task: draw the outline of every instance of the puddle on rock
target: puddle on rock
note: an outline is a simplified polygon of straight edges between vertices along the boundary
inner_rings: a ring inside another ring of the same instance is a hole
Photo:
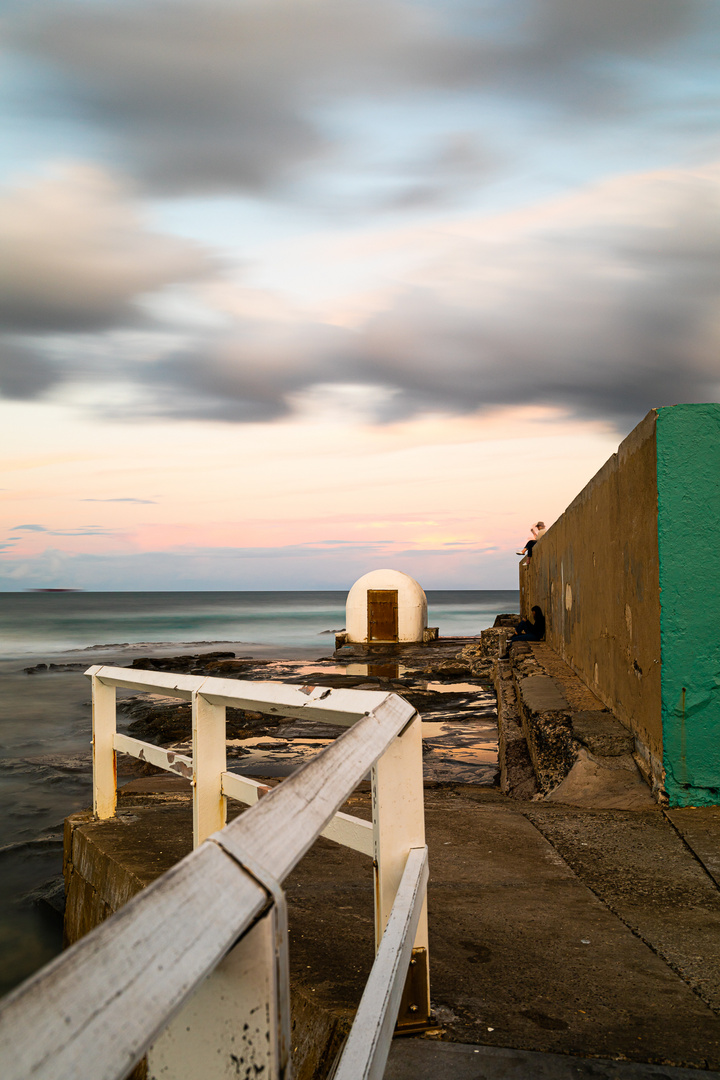
[[[409,669],[398,662],[372,663],[355,662],[347,664],[346,669],[347,674],[353,676],[367,676],[373,678],[392,680],[396,680],[409,673]]]
[[[425,682],[422,688],[427,691],[444,694],[453,693],[474,693],[487,692],[482,684],[460,683]]]
[[[497,729],[494,719],[489,717],[460,721],[452,717],[446,720],[431,720],[422,722],[424,777],[426,781],[454,782],[488,785],[495,783],[498,772]]]
[[[418,709],[422,718],[424,776],[425,780],[490,785],[495,783],[498,773],[497,750],[496,702],[495,693],[482,683],[438,681],[424,671],[413,670],[398,662],[373,663],[352,661],[345,664],[322,659],[310,664],[306,661],[266,661],[242,677],[251,681],[297,682],[303,679],[328,680],[324,685],[358,687],[391,691],[403,696]],[[242,724],[248,731],[247,737],[228,740],[228,769],[236,773],[269,778],[287,776],[340,735],[344,729],[327,725],[300,715],[295,718],[276,718],[250,712]],[[191,753],[189,741],[184,740],[172,748],[181,753]],[[153,701],[160,706],[178,700],[156,695]]]

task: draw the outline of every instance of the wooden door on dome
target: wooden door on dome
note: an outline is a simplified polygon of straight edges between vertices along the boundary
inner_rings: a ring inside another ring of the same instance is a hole
[[[398,641],[398,590],[368,590],[367,596],[368,612],[368,629],[367,638],[368,642],[377,641]]]

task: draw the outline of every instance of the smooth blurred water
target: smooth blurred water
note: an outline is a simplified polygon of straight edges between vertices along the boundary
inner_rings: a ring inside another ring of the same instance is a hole
[[[61,949],[61,923],[21,897],[62,872],[62,824],[66,815],[91,805],[90,741],[91,737],[90,686],[81,671],[50,671],[30,676],[23,669],[39,662],[69,660],[89,665],[97,661],[127,664],[147,645],[150,652],[170,653],[181,644],[195,643],[201,652],[225,642],[241,655],[322,657],[334,651],[334,632],[344,627],[345,592],[0,593],[0,995],[52,958]],[[430,625],[438,626],[443,637],[475,635],[492,623],[499,612],[518,610],[518,592],[432,591],[428,593]],[[107,646],[101,655],[96,647]]]
[[[78,592],[74,593],[42,593],[0,594],[0,656],[17,657],[107,645],[130,644],[144,642],[162,643],[227,641],[312,647],[321,631],[342,628],[344,618],[345,592],[312,593],[308,592],[142,592],[104,593]]]
[[[91,729],[88,682],[81,673],[61,672],[27,676],[16,661],[0,662],[0,993],[4,993],[56,955],[62,945],[61,919],[47,908],[23,899],[26,894],[62,874],[62,827],[65,816],[92,804],[90,752]]]
[[[344,626],[346,593],[342,591],[299,592],[136,592],[0,593],[0,658],[46,657],[73,649],[138,643],[219,642],[223,641],[311,648]],[[473,635],[493,623],[496,613],[518,609],[518,593],[513,591],[447,591],[428,591],[429,625],[439,625],[441,636]]]

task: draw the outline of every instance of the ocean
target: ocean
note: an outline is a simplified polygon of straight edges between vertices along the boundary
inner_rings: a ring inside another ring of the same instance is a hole
[[[50,668],[31,675],[24,670],[42,664],[114,662],[124,666],[137,656],[225,648],[242,656],[315,660],[333,653],[335,632],[344,627],[345,591],[247,592],[0,593],[0,995],[6,992],[52,958],[61,949],[61,922],[48,903],[37,903],[37,890],[47,895],[49,882],[60,888],[63,819],[69,814],[92,804],[89,752],[91,733],[90,687],[81,670],[60,671]],[[473,636],[492,624],[498,613],[518,610],[519,598],[517,591],[469,591],[428,590],[429,625],[439,627],[441,637]]]

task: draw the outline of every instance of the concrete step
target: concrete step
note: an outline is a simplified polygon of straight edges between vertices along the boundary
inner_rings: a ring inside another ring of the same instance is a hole
[[[720,1073],[645,1063],[578,1057],[505,1048],[414,1039],[396,1039],[392,1045],[383,1080],[587,1080],[694,1080],[720,1080]]]

